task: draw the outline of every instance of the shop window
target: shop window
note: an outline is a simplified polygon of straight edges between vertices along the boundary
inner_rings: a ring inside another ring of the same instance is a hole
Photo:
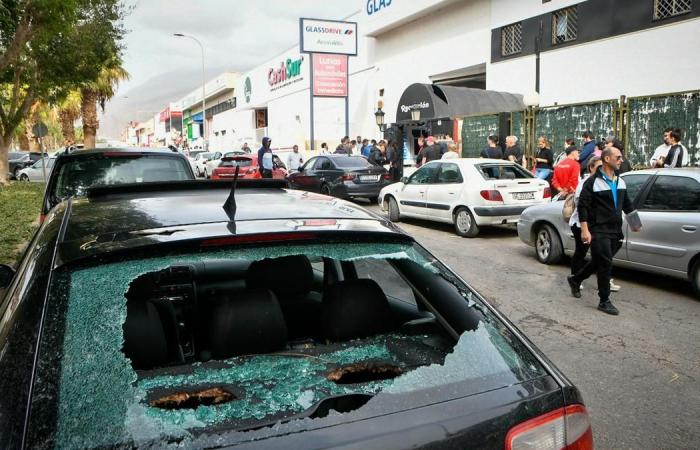
[[[502,45],[501,52],[502,56],[506,56],[516,54],[522,52],[522,22],[504,26],[501,30],[501,39]]]
[[[692,8],[692,0],[654,0],[654,20],[659,20],[683,14],[691,12]]]
[[[571,7],[556,11],[552,15],[552,43],[553,45],[576,40],[577,34],[577,6]]]

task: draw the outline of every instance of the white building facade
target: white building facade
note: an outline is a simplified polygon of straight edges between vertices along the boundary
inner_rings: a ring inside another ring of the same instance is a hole
[[[627,0],[359,0],[357,12],[346,18],[334,18],[358,23],[358,55],[349,58],[349,136],[381,138],[374,116],[378,98],[382,95],[386,122],[394,122],[402,93],[410,84],[419,83],[468,87],[508,92],[528,96],[538,90],[540,106],[586,102],[632,96],[686,91],[700,89],[700,59],[692,57],[700,46],[700,6],[695,2],[670,2]],[[226,136],[209,136],[215,146],[240,146],[245,141],[252,147],[258,146],[263,136],[271,136],[273,148],[311,147],[310,55],[300,53],[298,44],[236,78],[235,86],[236,106],[211,121],[211,132],[226,130]],[[345,133],[345,100],[337,98],[314,98],[314,149],[325,141],[332,150]],[[539,52],[539,84],[537,73],[537,48]],[[670,3],[672,10],[659,10]]]

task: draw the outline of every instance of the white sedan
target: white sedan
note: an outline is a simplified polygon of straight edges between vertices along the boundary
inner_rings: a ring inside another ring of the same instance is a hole
[[[192,164],[196,176],[199,177],[209,178],[214,168],[218,167],[222,156],[222,152],[206,152],[197,154],[191,164]]]
[[[44,171],[42,166],[42,162],[45,161],[46,163],[46,179],[48,179],[56,159],[55,157],[50,157],[43,160],[39,159],[33,164],[19,171],[18,176],[18,180],[22,181],[37,182],[44,182]]]
[[[479,234],[479,226],[517,223],[521,212],[529,206],[550,201],[551,193],[548,183],[535,177],[525,169],[513,162],[491,159],[464,158],[431,161],[397,183],[392,184],[382,189],[379,196],[379,203],[384,211],[388,211],[390,220],[397,223],[403,216],[453,224],[458,235],[471,238]]]

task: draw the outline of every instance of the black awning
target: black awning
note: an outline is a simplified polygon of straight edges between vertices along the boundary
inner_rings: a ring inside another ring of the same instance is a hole
[[[452,118],[471,115],[491,114],[524,110],[525,106],[522,99],[522,95],[503,92],[452,86],[415,83],[406,88],[401,97],[397,109],[396,122],[405,122],[412,121],[411,111],[417,110],[421,112],[420,121],[442,118]]]

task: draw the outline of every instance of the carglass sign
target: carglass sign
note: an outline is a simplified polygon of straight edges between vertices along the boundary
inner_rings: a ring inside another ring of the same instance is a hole
[[[300,43],[301,51],[305,53],[323,53],[332,54],[357,55],[357,23],[353,22],[346,22],[300,18]]]

